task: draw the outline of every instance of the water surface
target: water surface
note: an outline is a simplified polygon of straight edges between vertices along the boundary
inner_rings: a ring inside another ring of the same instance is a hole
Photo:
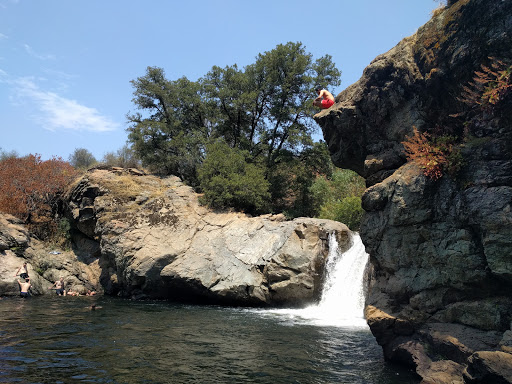
[[[163,302],[140,302],[104,297],[66,297],[50,296],[26,299],[17,298],[0,300],[0,383],[257,383],[279,384],[284,383],[324,383],[411,384],[420,382],[412,373],[390,366],[383,361],[381,348],[377,345],[363,317],[364,298],[363,277],[368,257],[358,235],[354,232],[351,247],[346,253],[340,253],[334,234],[329,237],[329,253],[324,287],[319,304],[303,309],[276,309],[272,310],[179,305]],[[101,306],[96,311],[89,310],[92,303]]]
[[[104,297],[46,297],[0,299],[0,383],[282,383],[361,383],[384,384],[418,382],[412,374],[384,363],[381,350],[368,329],[317,325],[295,315],[263,310],[178,305],[164,302],[140,302]],[[87,309],[93,302],[103,307],[95,311]]]

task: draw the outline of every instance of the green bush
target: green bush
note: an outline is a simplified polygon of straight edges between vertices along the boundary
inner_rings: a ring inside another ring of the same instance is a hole
[[[288,151],[282,150],[280,154],[276,159],[276,164],[268,173],[266,177],[270,184],[271,200],[272,201],[271,208],[273,212],[283,212],[288,218],[305,217],[314,217],[318,215],[320,206],[317,202],[313,186],[320,176],[331,179],[333,167],[327,147],[324,142],[316,142],[303,149],[302,153],[298,154]]]
[[[63,249],[68,250],[66,249],[71,249],[71,225],[70,221],[66,218],[62,218],[57,221],[56,229],[52,236],[48,238],[46,242],[48,247],[55,248]]]
[[[361,219],[364,211],[361,206],[361,198],[357,196],[348,196],[340,200],[331,201],[322,206],[320,213],[320,218],[333,220],[341,222],[348,226],[352,231],[358,231],[360,226]]]
[[[70,241],[71,237],[70,233],[71,227],[70,221],[66,218],[62,218],[58,223],[57,228],[57,236],[65,240],[66,241]]]
[[[350,229],[355,231],[359,230],[360,222],[362,217],[363,211],[361,207],[361,197],[365,189],[364,179],[351,170],[335,169],[331,178],[319,176],[311,187],[311,193],[314,197],[315,204],[318,208],[318,212],[317,216],[320,218],[339,221],[347,225]]]
[[[259,213],[265,211],[270,199],[269,184],[265,179],[263,169],[246,161],[247,153],[239,149],[230,147],[224,142],[216,142],[207,146],[207,155],[198,172],[200,187],[204,194],[200,201],[212,208],[221,209],[232,208],[252,213]]]

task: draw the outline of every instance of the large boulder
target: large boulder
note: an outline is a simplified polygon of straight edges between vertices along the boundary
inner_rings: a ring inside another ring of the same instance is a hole
[[[227,222],[221,218],[221,222],[206,219],[207,225],[191,239],[189,249],[162,269],[161,275],[170,289],[190,285],[200,294],[219,300],[246,304],[301,305],[313,302],[319,298],[325,261],[328,252],[327,243],[329,232],[338,232],[343,238],[343,245],[348,239],[348,230],[341,224],[325,221],[303,219],[286,222],[277,222],[267,218],[251,218],[235,215]]]
[[[512,107],[504,107],[494,116],[485,116],[467,137],[461,152],[465,163],[456,178],[445,176],[438,180],[429,179],[415,163],[406,163],[402,143],[414,130],[462,135],[467,124],[459,113],[464,107],[459,95],[483,64],[489,65],[491,56],[511,65],[512,58],[512,1],[459,0],[440,11],[413,36],[405,39],[390,51],[376,58],[365,70],[361,79],[337,96],[335,106],[316,115],[315,119],[321,126],[333,160],[337,166],[353,169],[365,178],[368,188],[362,199],[365,214],[361,229],[361,237],[369,254],[373,272],[366,310],[367,321],[388,359],[415,367],[424,382],[511,382],[508,373],[502,370],[509,358],[512,309],[510,290],[512,286]]]
[[[107,294],[139,298],[154,298],[218,303],[234,305],[304,305],[319,300],[325,263],[329,250],[328,235],[334,234],[343,250],[350,244],[350,232],[346,226],[337,222],[304,218],[288,221],[281,214],[253,217],[237,212],[213,212],[200,205],[196,193],[174,176],[161,178],[149,175],[134,175],[122,170],[95,169],[90,171],[70,189],[66,199],[68,203],[67,211],[79,234],[74,237],[97,242],[100,249],[101,276],[100,281]]]

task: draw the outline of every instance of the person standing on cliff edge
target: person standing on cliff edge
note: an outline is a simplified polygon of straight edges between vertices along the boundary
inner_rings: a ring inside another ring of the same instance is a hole
[[[313,106],[315,106],[324,109],[330,108],[333,105],[335,101],[333,95],[328,91],[319,86],[318,85],[315,89],[316,93],[317,91],[318,96],[313,102]]]

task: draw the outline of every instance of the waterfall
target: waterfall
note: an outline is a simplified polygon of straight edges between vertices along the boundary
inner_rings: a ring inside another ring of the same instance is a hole
[[[351,246],[346,252],[341,253],[334,234],[329,235],[329,253],[326,264],[325,281],[319,304],[302,309],[280,309],[270,311],[273,313],[286,316],[293,321],[306,322],[318,325],[354,327],[368,327],[364,318],[364,274],[368,260],[368,256],[358,233],[352,233]]]
[[[341,254],[335,235],[330,233],[329,240],[329,254],[326,266],[326,276],[321,298],[319,305],[308,308],[308,310],[316,310],[326,320],[333,320],[348,325],[367,324],[364,320],[364,274],[368,260],[368,256],[358,233],[352,233],[352,246],[345,252]]]

